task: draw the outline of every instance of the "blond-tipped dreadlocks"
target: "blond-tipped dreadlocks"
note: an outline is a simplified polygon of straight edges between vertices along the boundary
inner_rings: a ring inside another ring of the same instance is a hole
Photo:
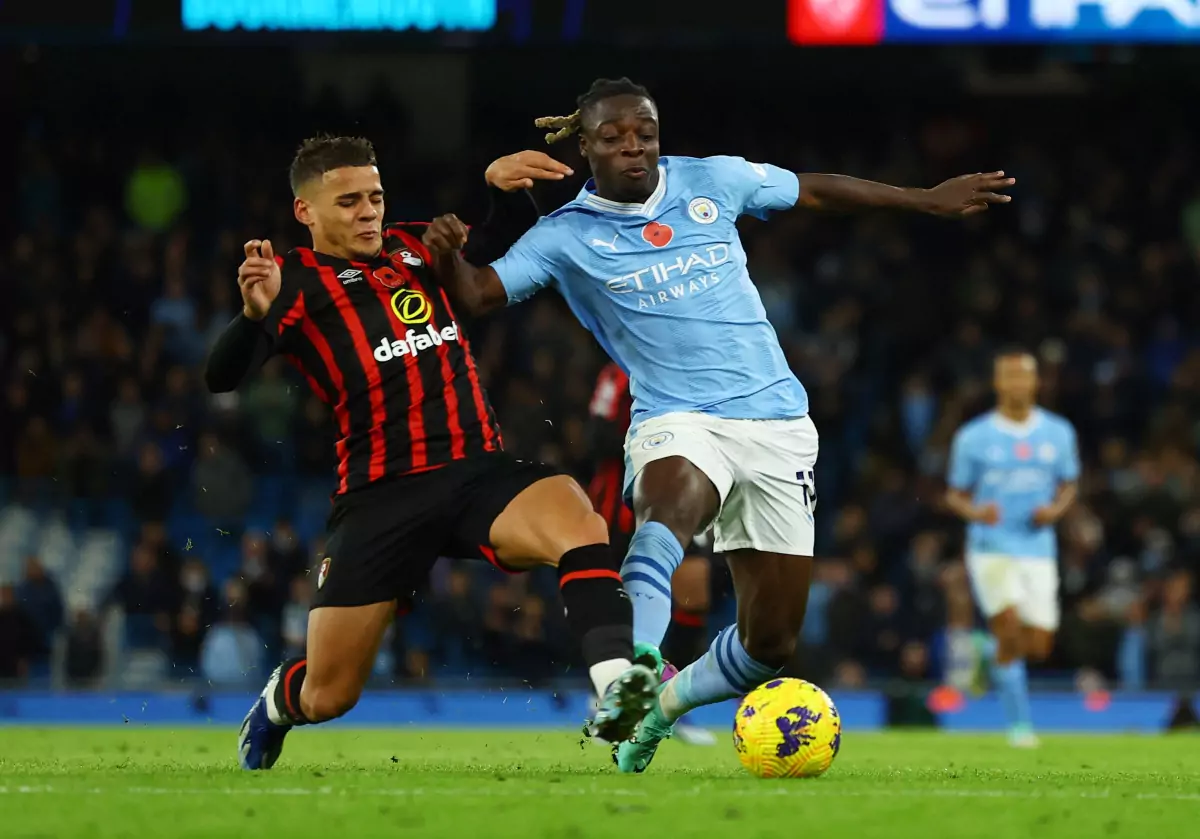
[[[547,144],[551,144],[567,138],[576,133],[580,126],[580,113],[578,110],[568,116],[549,116],[536,119],[534,123],[536,127],[546,129],[557,129],[545,135]]]
[[[552,144],[580,132],[582,124],[582,113],[602,100],[621,95],[634,95],[653,100],[646,88],[633,82],[625,77],[618,79],[596,79],[587,92],[577,98],[577,110],[569,116],[549,116],[536,119],[534,125],[539,128],[554,129],[544,137],[547,143]]]

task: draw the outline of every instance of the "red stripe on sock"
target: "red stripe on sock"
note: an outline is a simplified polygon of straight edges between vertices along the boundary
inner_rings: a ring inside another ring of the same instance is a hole
[[[285,704],[289,716],[294,720],[303,718],[297,709],[293,707],[292,698],[292,694],[290,688],[290,682],[295,673],[306,666],[308,660],[304,659],[294,664],[286,673],[283,680]]]
[[[587,579],[608,578],[614,579],[620,582],[621,578],[619,572],[609,569],[589,569],[568,573],[561,578],[559,583],[560,589],[570,582],[577,580]]]
[[[677,609],[672,612],[672,619],[676,624],[687,627],[698,628],[702,628],[705,623],[704,615],[700,613]]]
[[[479,545],[479,550],[482,556],[491,564],[506,574],[516,574],[521,571],[506,566],[497,559],[495,552],[492,548],[486,545]]]

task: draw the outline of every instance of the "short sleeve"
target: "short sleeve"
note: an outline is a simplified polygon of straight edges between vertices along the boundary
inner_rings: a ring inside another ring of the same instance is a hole
[[[971,490],[976,482],[976,470],[969,437],[965,430],[959,430],[954,437],[950,454],[947,478],[947,484],[953,489],[961,491]]]
[[[1065,428],[1065,442],[1059,460],[1059,472],[1058,477],[1061,482],[1073,482],[1079,479],[1081,470],[1077,438],[1074,428],[1067,424]]]
[[[557,249],[555,241],[556,230],[543,220],[524,234],[502,257],[490,264],[504,285],[509,305],[527,299],[540,290],[553,284],[555,279],[553,255]]]
[[[770,212],[789,209],[795,205],[799,197],[799,179],[795,173],[773,165],[750,162],[741,157],[727,156],[714,156],[706,159],[713,180],[731,206],[740,215],[751,215],[764,220]]]

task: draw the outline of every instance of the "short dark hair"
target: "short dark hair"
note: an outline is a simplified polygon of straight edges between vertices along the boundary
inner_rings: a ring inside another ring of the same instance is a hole
[[[594,80],[590,88],[576,99],[577,110],[569,116],[545,117],[535,120],[536,127],[557,129],[546,135],[546,143],[553,143],[566,138],[580,131],[582,127],[582,114],[602,101],[616,96],[629,95],[642,97],[654,102],[653,98],[646,87],[635,83],[625,76],[617,80],[602,78]]]
[[[344,167],[376,166],[376,157],[372,143],[364,137],[335,136],[322,134],[304,140],[298,149],[289,168],[289,179],[293,193],[297,194],[304,184],[333,170]]]

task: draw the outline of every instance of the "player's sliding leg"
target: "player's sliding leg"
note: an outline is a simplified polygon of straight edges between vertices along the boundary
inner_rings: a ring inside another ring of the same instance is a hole
[[[244,770],[270,769],[279,757],[285,736],[292,727],[323,722],[339,717],[354,707],[370,674],[383,636],[395,613],[395,600],[362,606],[314,608],[310,613],[307,634],[306,657],[287,660],[277,668],[243,722],[239,737],[239,761]]]
[[[568,624],[579,643],[600,702],[589,729],[592,736],[614,743],[627,738],[652,704],[659,675],[643,664],[633,664],[632,607],[619,574],[620,558],[610,549],[608,528],[603,518],[594,512],[585,493],[572,478],[562,475],[541,479],[520,492],[492,522],[489,538],[498,562],[514,571],[541,565],[556,566]]]
[[[638,475],[634,487],[634,506],[637,528],[620,573],[634,605],[634,641],[657,649],[662,643],[671,621],[672,609],[672,579],[684,558],[684,546],[690,545],[696,533],[716,515],[720,506],[720,494],[705,472],[683,456],[668,456],[647,463]]]
[[[617,765],[622,772],[642,772],[648,767],[661,741],[671,735],[674,722],[692,709],[743,695],[779,673],[793,654],[803,623],[812,571],[812,558],[748,550],[731,551],[727,558],[734,582],[738,604],[738,622],[721,631],[706,653],[663,686],[655,706],[638,727],[631,741],[620,744],[616,752]]]

